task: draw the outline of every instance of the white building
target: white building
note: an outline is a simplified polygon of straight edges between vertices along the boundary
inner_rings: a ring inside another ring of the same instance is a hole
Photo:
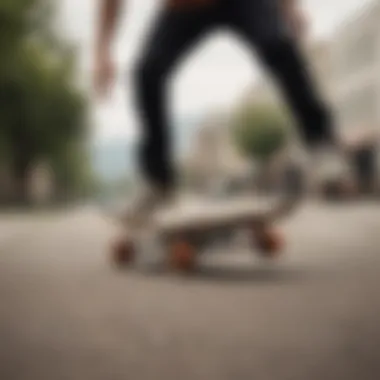
[[[332,66],[331,85],[332,96],[336,110],[339,125],[343,136],[349,136],[358,132],[369,132],[380,131],[380,0],[375,0],[357,12],[340,27],[333,36],[331,42],[331,62]]]

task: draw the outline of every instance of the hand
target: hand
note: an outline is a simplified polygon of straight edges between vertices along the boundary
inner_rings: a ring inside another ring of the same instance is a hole
[[[96,95],[102,98],[107,96],[113,84],[115,77],[115,66],[113,61],[108,53],[102,53],[104,52],[98,54],[95,60],[94,77],[94,87]]]
[[[293,6],[286,10],[286,16],[290,31],[293,36],[298,39],[301,39],[305,37],[308,31],[308,27],[309,23],[307,18],[303,10],[296,6]]]

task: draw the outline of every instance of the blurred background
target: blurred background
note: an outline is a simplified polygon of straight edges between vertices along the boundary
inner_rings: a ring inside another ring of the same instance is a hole
[[[27,1],[20,0],[1,4],[3,30],[1,39],[2,61],[0,69],[2,89],[1,116],[0,207],[57,205],[86,200],[108,200],[126,196],[136,183],[135,154],[139,131],[134,108],[130,73],[151,20],[160,4],[152,0],[133,2],[124,7],[114,49],[118,70],[118,77],[110,99],[100,104],[92,95],[92,79],[94,39],[97,19],[97,3],[89,0],[51,2],[44,0]],[[202,44],[180,70],[173,86],[172,107],[172,133],[179,171],[186,186],[203,183],[202,179],[212,176],[214,183],[245,183],[252,178],[256,162],[270,161],[284,144],[292,124],[272,83],[248,52],[228,34],[220,32]],[[348,157],[353,160],[366,146],[367,150],[378,143],[380,90],[378,81],[379,47],[378,15],[380,5],[375,1],[355,1],[335,2],[306,0],[302,3],[308,16],[307,35],[302,41],[310,65],[314,71],[321,89],[334,107],[342,140],[347,142]],[[372,162],[378,162],[378,155],[372,152]],[[208,140],[213,142],[214,149],[209,149]],[[251,122],[243,122],[246,115]]]
[[[307,34],[302,37],[302,46],[320,87],[333,107],[351,171],[345,178],[331,178],[307,200],[301,212],[281,226],[287,244],[286,255],[273,266],[251,255],[251,248],[231,247],[216,260],[212,255],[193,279],[147,275],[113,270],[108,254],[115,227],[98,212],[100,207],[122,203],[137,188],[138,178],[135,155],[139,132],[130,75],[149,24],[161,4],[158,0],[130,0],[124,5],[114,48],[119,73],[110,98],[100,103],[92,93],[92,77],[98,2],[93,0],[0,0],[0,380],[88,379],[293,379],[378,379],[380,375],[379,286],[380,178],[380,0],[304,0],[302,4],[308,17]],[[241,44],[222,31],[204,41],[180,69],[172,91],[172,132],[181,189],[215,198],[261,190],[269,191],[278,187],[277,164],[293,131],[291,119],[271,80]],[[331,204],[325,199],[362,201]]]

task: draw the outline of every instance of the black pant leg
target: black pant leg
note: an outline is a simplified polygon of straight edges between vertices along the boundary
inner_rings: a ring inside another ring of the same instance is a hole
[[[171,155],[170,133],[169,129],[167,92],[168,80],[178,62],[215,22],[215,10],[211,7],[198,7],[186,9],[165,9],[159,16],[149,37],[141,58],[138,62],[135,75],[136,83],[137,103],[143,135],[139,158],[140,167],[145,177],[152,185],[166,188],[174,185],[174,170]]]
[[[279,5],[279,0],[235,0],[231,5],[231,23],[234,29],[251,47],[256,49],[264,66],[273,76],[279,87],[297,122],[299,134],[307,145],[313,146],[325,143],[335,143],[335,133],[331,113],[318,91],[317,87],[313,80],[310,70],[297,43],[288,32],[285,18],[282,14]]]

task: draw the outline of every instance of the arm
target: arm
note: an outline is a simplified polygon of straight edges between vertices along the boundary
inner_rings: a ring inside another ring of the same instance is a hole
[[[109,48],[111,44],[115,29],[119,11],[120,11],[121,0],[100,0],[100,4],[99,27],[97,39],[96,44],[96,54],[101,56],[104,54],[109,54]]]
[[[291,11],[291,10],[296,8],[300,6],[300,0],[279,0],[284,11]]]
[[[113,81],[115,72],[114,65],[112,61],[110,48],[116,27],[118,16],[120,12],[121,0],[99,0],[100,5],[99,26],[95,44],[95,67],[94,84],[96,93],[102,96],[106,93]]]
[[[307,33],[308,25],[308,21],[302,9],[302,0],[280,0],[280,7],[283,14],[289,23],[289,27],[294,34],[297,39],[302,39]]]

